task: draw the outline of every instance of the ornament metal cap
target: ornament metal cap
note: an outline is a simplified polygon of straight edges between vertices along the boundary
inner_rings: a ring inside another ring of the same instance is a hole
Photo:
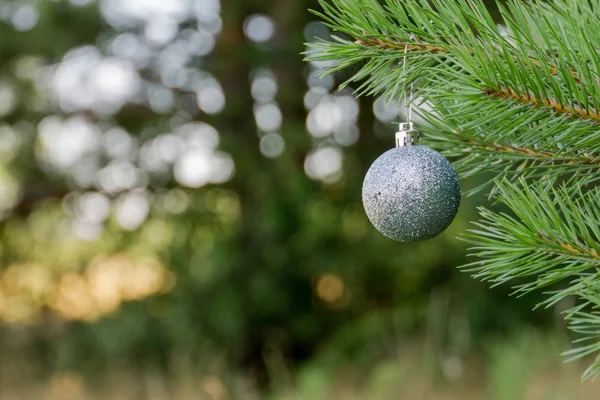
[[[414,130],[413,122],[404,122],[399,124],[399,131],[395,135],[396,147],[400,147],[418,145],[419,143],[419,133]]]

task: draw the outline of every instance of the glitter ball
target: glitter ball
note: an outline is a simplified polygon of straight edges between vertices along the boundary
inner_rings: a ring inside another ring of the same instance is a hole
[[[448,227],[458,212],[461,194],[458,178],[451,164],[438,152],[426,146],[405,146],[394,148],[384,153],[372,164],[365,177],[362,192],[363,205],[369,220],[386,237],[403,242],[410,242],[426,240],[435,237]]]

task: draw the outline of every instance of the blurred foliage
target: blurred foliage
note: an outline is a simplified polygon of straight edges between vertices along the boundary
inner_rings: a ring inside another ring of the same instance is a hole
[[[81,376],[118,375],[121,368],[139,368],[152,376],[184,370],[218,375],[225,371],[239,371],[260,387],[270,380],[286,382],[299,365],[311,358],[330,371],[351,361],[370,367],[395,354],[398,344],[421,336],[427,344],[428,359],[442,381],[449,379],[443,367],[446,358],[460,359],[486,347],[486,338],[529,324],[552,326],[551,312],[529,313],[537,298],[506,299],[506,290],[489,290],[453,268],[464,261],[465,244],[456,239],[474,216],[473,206],[465,200],[456,222],[441,236],[425,243],[401,244],[385,239],[371,227],[362,210],[360,195],[362,178],[370,163],[392,143],[394,113],[388,120],[375,119],[379,107],[361,99],[357,142],[349,143],[352,126],[324,134],[307,129],[307,92],[338,101],[333,88],[308,89],[316,67],[305,64],[300,56],[308,24],[315,21],[306,10],[317,6],[315,1],[232,0],[220,7],[218,1],[131,2],[58,1],[0,1],[0,92],[2,123],[0,130],[0,206],[3,218],[0,229],[0,381],[16,382],[22,374],[59,373],[58,387],[78,387]],[[267,104],[265,121],[257,121],[260,104],[252,90],[253,76],[267,67],[280,90]],[[268,14],[276,30],[270,40],[252,40],[248,17]],[[182,56],[177,51],[194,32],[202,32],[204,45],[216,37],[213,51]],[[262,126],[278,118],[275,105],[283,119],[269,138],[286,143],[281,154],[269,153]],[[310,391],[329,386],[320,371],[306,369],[297,378]],[[371,390],[379,393],[398,367],[381,365],[373,371]],[[196,156],[209,153],[183,140],[191,129],[200,141],[210,141],[218,131],[218,146],[209,143],[211,165]],[[507,367],[501,359],[520,352],[497,355],[491,376],[502,380]],[[340,158],[342,169],[327,172],[328,165]],[[174,4],[184,4],[190,15],[181,17]],[[214,380],[204,384],[212,391],[222,390]],[[76,62],[83,63],[82,71],[66,68]],[[125,91],[133,78],[137,83],[131,94]],[[135,15],[123,23],[114,15]],[[216,175],[210,180],[202,175],[207,168]],[[90,85],[88,97],[77,94]],[[326,125],[331,113],[317,119]],[[226,174],[232,160],[236,173]],[[165,24],[155,33],[152,23]],[[310,159],[320,148],[322,157]]]

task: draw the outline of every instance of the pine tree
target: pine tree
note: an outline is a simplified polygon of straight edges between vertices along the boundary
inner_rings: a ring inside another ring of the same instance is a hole
[[[600,191],[597,182],[600,177],[600,52],[600,0],[555,0],[549,3],[533,0],[511,0],[506,4],[497,4],[501,22],[496,22],[481,0],[320,0],[323,11],[314,11],[334,33],[332,40],[310,43],[307,52],[307,60],[327,62],[326,74],[346,69],[352,73],[342,86],[355,83],[359,95],[373,96],[380,101],[400,101],[410,89],[416,106],[421,108],[423,142],[449,157],[462,178],[491,173],[494,178],[468,192],[486,191],[512,211],[498,212],[480,207],[480,219],[465,237],[472,245],[470,252],[476,261],[461,267],[493,285],[512,283],[517,296],[540,290],[547,296],[538,307],[549,307],[566,298],[576,299],[575,306],[565,312],[565,317],[576,336],[574,349],[566,352],[571,360],[594,354],[595,360],[585,373],[584,379],[600,374]],[[408,68],[402,68],[403,56],[407,59]]]

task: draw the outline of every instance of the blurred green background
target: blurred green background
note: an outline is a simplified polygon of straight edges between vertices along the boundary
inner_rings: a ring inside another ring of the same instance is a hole
[[[393,144],[394,124],[402,118],[400,107],[355,98],[350,90],[335,90],[343,76],[318,78],[319,65],[302,62],[304,43],[330,34],[306,9],[319,7],[310,0],[3,0],[0,9],[0,399],[155,399],[303,399],[597,399],[598,385],[578,383],[583,364],[563,364],[559,355],[570,341],[559,313],[566,305],[531,313],[536,297],[509,298],[510,288],[489,289],[455,268],[465,262],[466,244],[456,239],[476,217],[475,206],[486,203],[485,197],[464,199],[458,218],[440,237],[420,244],[398,244],[379,235],[365,218],[360,199],[362,179],[371,162]]]

